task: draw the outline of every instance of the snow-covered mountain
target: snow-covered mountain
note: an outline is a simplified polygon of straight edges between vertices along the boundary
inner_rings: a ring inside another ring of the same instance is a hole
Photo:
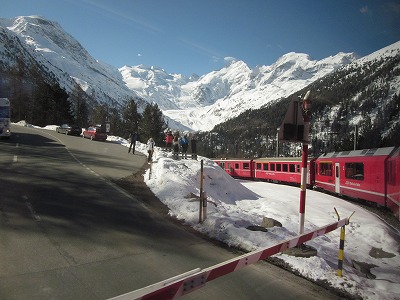
[[[318,79],[344,65],[348,64],[357,59],[356,55],[352,54],[340,53],[335,56],[326,58],[320,61],[312,60],[308,55],[291,52],[279,58],[277,62],[270,66],[261,66],[251,69],[242,61],[232,61],[226,66],[220,70],[206,74],[195,80],[187,79],[181,75],[173,74],[167,74],[164,70],[143,66],[124,67],[120,70],[128,87],[134,90],[142,97],[159,105],[165,115],[194,130],[210,130],[216,125],[238,115],[245,110],[259,108],[271,101],[287,96],[303,88]]]
[[[129,97],[140,97],[150,103],[156,103],[168,118],[170,127],[187,128],[194,130],[210,130],[216,125],[240,114],[245,110],[259,108],[274,100],[282,98],[298,91],[329,73],[358,59],[354,53],[342,53],[317,61],[310,58],[307,54],[295,53],[288,53],[269,66],[258,66],[253,69],[249,68],[244,61],[233,60],[222,69],[200,76],[187,77],[179,74],[170,74],[160,68],[142,65],[134,66],[125,66],[119,69],[96,60],[70,35],[63,30],[57,23],[37,16],[0,19],[0,62],[2,66],[9,67],[14,65],[17,57],[30,57],[44,67],[59,83],[69,93],[77,84],[100,103],[122,103]],[[18,50],[11,48],[9,40],[19,41]]]
[[[38,16],[31,16],[27,17],[19,17],[12,19],[8,19],[0,18],[0,60],[3,66],[13,66],[18,58],[22,56],[28,56],[32,58],[48,72],[48,76],[54,76],[62,87],[68,92],[74,89],[75,84],[79,84],[85,92],[96,97],[98,102],[108,102],[113,100],[118,101],[122,98],[137,95],[134,91],[129,89],[123,82],[121,73],[116,68],[96,60],[83,48],[81,44],[70,35],[64,31],[58,23],[46,19]],[[9,39],[19,41],[19,49],[10,48]]]

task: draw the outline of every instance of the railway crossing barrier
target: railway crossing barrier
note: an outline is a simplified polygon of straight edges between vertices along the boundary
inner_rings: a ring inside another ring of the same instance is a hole
[[[113,298],[108,300],[159,299],[172,299],[183,296],[204,286],[207,282],[241,269],[273,255],[299,245],[330,232],[338,228],[349,224],[349,218],[344,218],[328,225],[319,228],[311,232],[304,233],[267,248],[250,252],[235,258],[204,269],[198,268],[188,272],[157,283]]]

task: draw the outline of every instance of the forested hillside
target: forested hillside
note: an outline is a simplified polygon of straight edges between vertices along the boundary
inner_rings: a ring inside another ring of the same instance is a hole
[[[370,148],[400,145],[400,55],[392,57],[383,57],[358,64],[352,64],[342,68],[328,75],[295,94],[274,102],[267,106],[260,109],[246,111],[239,116],[215,127],[211,132],[201,134],[202,147],[201,152],[210,157],[262,157],[280,155],[286,155],[295,156],[300,155],[300,146],[292,143],[280,143],[277,151],[277,129],[281,124],[291,99],[304,95],[306,91],[311,90],[312,108],[310,138],[311,154],[316,156],[324,152],[346,150]]]
[[[163,115],[157,104],[150,104],[138,97],[127,98],[124,105],[118,105],[114,102],[101,104],[95,101],[95,97],[90,96],[77,85],[70,95],[60,86],[56,78],[33,60],[28,63],[24,60],[18,60],[14,67],[0,66],[0,97],[8,97],[11,101],[11,122],[17,122],[24,119],[27,123],[39,126],[67,124],[75,124],[81,127],[86,127],[101,124],[106,121],[110,123],[111,133],[128,139],[133,131],[139,131],[142,143],[152,136],[159,145],[163,145],[163,131],[166,127]],[[139,104],[145,107],[141,114],[138,108]]]

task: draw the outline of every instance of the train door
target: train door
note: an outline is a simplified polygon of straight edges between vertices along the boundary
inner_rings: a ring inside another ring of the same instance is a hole
[[[335,192],[339,194],[340,194],[340,165],[339,163],[335,163]]]

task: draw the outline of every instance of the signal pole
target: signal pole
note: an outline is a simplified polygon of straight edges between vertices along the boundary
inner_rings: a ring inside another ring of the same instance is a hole
[[[309,135],[311,110],[311,100],[309,99],[310,91],[308,91],[304,97],[302,103],[302,110],[304,125],[304,129],[302,147],[302,158],[301,173],[300,198],[299,221],[299,234],[303,234],[304,232],[305,209],[306,195],[307,182],[308,166],[308,155]]]

